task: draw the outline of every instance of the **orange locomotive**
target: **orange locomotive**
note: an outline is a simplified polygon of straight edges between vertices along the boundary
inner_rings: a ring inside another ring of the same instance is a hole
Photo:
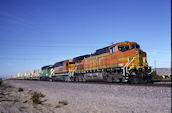
[[[151,69],[152,68],[148,67],[146,56],[146,53],[141,50],[140,47],[137,43],[125,41],[126,42],[121,42],[98,50],[93,54],[80,56],[75,58],[70,63],[64,64],[69,66],[68,67],[68,68],[63,80],[68,81],[98,81],[117,82],[141,83],[150,82],[152,77],[151,74]],[[56,68],[54,68],[55,73],[56,72]],[[62,76],[64,73],[63,71]]]
[[[69,75],[71,74],[69,73],[73,74],[75,67],[74,63],[72,59],[68,59],[70,60],[66,60],[64,61],[58,62],[53,65],[54,69],[53,74],[50,79],[50,81],[60,80],[65,81],[70,81]]]

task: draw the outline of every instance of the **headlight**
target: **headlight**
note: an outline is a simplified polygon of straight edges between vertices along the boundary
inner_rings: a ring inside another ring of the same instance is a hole
[[[117,65],[121,67],[124,65],[121,63],[119,64]]]

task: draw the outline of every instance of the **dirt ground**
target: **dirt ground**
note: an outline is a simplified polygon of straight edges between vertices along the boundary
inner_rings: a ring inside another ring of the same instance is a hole
[[[72,83],[56,82],[36,81],[16,80],[5,80],[3,86],[0,86],[0,109],[1,113],[171,113],[171,87],[156,87],[134,86],[115,85],[95,84]],[[46,96],[41,99],[42,104],[34,104],[31,98],[34,92],[40,92]],[[20,87],[24,89],[24,91],[19,92],[18,89]]]
[[[54,107],[50,105],[52,104],[46,103],[47,99],[43,98],[40,98],[41,104],[34,103],[31,98],[35,91],[30,90],[21,88],[21,87],[14,87],[10,85],[7,83],[3,83],[0,87],[0,113],[54,113],[55,109],[52,108]],[[22,89],[23,89],[23,91],[19,91],[19,88]],[[39,93],[41,92],[36,92]]]

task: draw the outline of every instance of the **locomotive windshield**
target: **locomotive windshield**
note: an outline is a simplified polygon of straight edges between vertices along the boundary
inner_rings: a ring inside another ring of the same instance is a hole
[[[126,45],[122,46],[118,46],[118,50],[122,51],[122,52],[126,51],[130,49],[129,45]]]
[[[75,62],[69,62],[69,64],[75,64]]]
[[[136,44],[133,44],[131,47],[131,49],[137,48],[140,49],[140,46]]]

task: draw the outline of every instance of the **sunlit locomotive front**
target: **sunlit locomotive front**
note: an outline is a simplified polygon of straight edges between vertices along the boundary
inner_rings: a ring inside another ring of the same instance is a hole
[[[125,41],[127,42],[122,42],[97,50],[94,54],[86,55],[81,56],[74,58],[75,66],[74,74],[72,75],[70,80],[73,81],[98,81],[117,82],[123,82],[136,83],[140,83],[151,82],[151,70],[147,63],[146,54],[145,52],[141,50],[139,45],[137,43],[133,42],[129,42]]]
[[[110,48],[116,47],[117,54],[119,55],[118,58],[118,64],[119,68],[121,66],[122,68],[124,77],[127,82],[132,83],[138,83],[151,82],[151,77],[152,79],[151,73],[151,69],[148,65],[147,61],[146,52],[142,51],[140,47],[137,43],[133,42],[122,42],[115,45]]]

